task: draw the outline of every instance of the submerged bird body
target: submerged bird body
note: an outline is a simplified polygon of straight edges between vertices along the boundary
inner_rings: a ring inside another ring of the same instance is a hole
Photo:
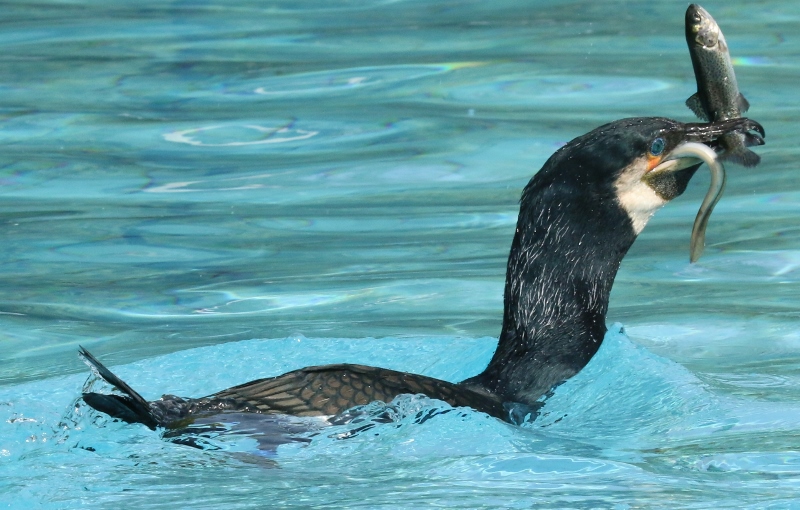
[[[685,17],[686,38],[697,83],[697,92],[687,99],[686,104],[699,118],[710,121],[717,121],[738,118],[749,109],[749,104],[739,90],[727,43],[719,26],[707,11],[698,5],[692,3],[687,9]],[[724,158],[751,168],[760,162],[760,157],[745,147],[764,143],[757,137],[751,137],[741,133],[731,133],[721,139],[720,144],[725,150]]]
[[[101,377],[125,393],[124,396],[89,393],[84,394],[84,400],[96,409],[131,423],[142,423],[152,428],[158,427],[177,428],[189,425],[199,418],[231,412],[284,414],[301,417],[333,417],[353,407],[376,401],[390,402],[394,397],[404,394],[424,394],[446,402],[453,406],[467,406],[499,418],[505,418],[503,403],[498,397],[467,390],[454,383],[424,376],[375,367],[351,364],[339,364],[303,368],[275,377],[260,379],[227,389],[206,397],[191,399],[167,395],[156,401],[148,402],[114,375],[89,353],[82,349],[81,354],[98,372]]]
[[[508,261],[505,289],[503,327],[495,354],[484,372],[459,383],[374,367],[346,364],[311,367],[240,385],[197,399],[170,396],[148,402],[83,349],[81,353],[97,374],[120,390],[124,395],[84,393],[84,400],[92,407],[125,421],[143,423],[150,427],[182,428],[201,418],[232,412],[334,417],[356,406],[379,400],[387,403],[400,394],[423,394],[456,406],[467,406],[505,420],[514,421],[513,410],[518,404],[533,411],[541,405],[540,398],[586,365],[599,348],[606,332],[605,319],[611,287],[622,259],[653,213],[659,208],[682,193],[701,162],[684,149],[702,143],[713,145],[723,135],[757,130],[763,137],[763,128],[746,118],[707,124],[684,124],[664,118],[635,118],[612,122],[572,141],[559,149],[530,181],[522,195],[517,226]]]

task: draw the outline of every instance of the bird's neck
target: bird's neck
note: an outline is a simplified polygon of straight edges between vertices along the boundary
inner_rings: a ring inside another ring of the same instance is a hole
[[[612,196],[574,196],[556,188],[535,192],[526,189],[508,262],[505,288],[503,326],[497,349],[486,371],[463,383],[476,389],[490,391],[505,400],[532,404],[545,393],[582,369],[597,351],[606,332],[605,320],[611,288],[621,261],[636,237],[631,221]]]

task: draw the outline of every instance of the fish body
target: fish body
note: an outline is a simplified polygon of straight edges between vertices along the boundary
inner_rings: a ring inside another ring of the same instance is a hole
[[[697,83],[698,91],[686,100],[686,104],[699,118],[712,122],[737,118],[749,109],[749,103],[739,91],[726,40],[719,26],[707,11],[697,4],[692,4],[687,8],[685,20],[686,37]],[[751,167],[760,163],[760,157],[746,147],[763,144],[763,140],[756,136],[737,133],[726,134],[720,141],[720,146],[726,150],[720,158]]]

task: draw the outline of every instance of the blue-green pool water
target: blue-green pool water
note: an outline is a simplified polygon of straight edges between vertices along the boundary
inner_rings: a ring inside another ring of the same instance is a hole
[[[254,454],[244,438],[205,452],[163,441],[147,428],[109,421],[75,404],[89,373],[76,356],[78,343],[95,353],[149,399],[167,392],[193,397],[314,363],[358,362],[459,380],[479,372],[490,357],[501,325],[504,271],[522,187],[553,151],[569,140],[615,118],[653,115],[693,121],[683,102],[696,87],[682,29],[686,2],[448,1],[431,0],[208,2],[41,1],[0,4],[0,285],[0,504],[12,508],[261,508],[480,508],[800,508],[800,180],[797,173],[800,60],[800,5],[787,1],[703,3],[725,30],[742,90],[768,134],[759,168],[728,167],[728,187],[710,222],[704,257],[688,264],[688,233],[709,179],[701,170],[684,195],[655,215],[626,258],[612,292],[607,340],[587,369],[556,391],[538,421],[518,428],[465,409],[419,420],[438,404],[413,396],[397,401],[399,419],[342,441],[335,431],[282,447],[272,456]]]

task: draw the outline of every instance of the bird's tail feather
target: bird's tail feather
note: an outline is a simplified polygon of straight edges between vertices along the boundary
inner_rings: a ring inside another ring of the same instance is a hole
[[[146,400],[105,366],[83,347],[79,347],[79,355],[90,367],[94,373],[123,393],[124,395],[113,395],[90,392],[83,394],[83,400],[92,408],[129,423],[142,423],[154,430],[158,425],[158,421],[154,416],[150,406]]]

